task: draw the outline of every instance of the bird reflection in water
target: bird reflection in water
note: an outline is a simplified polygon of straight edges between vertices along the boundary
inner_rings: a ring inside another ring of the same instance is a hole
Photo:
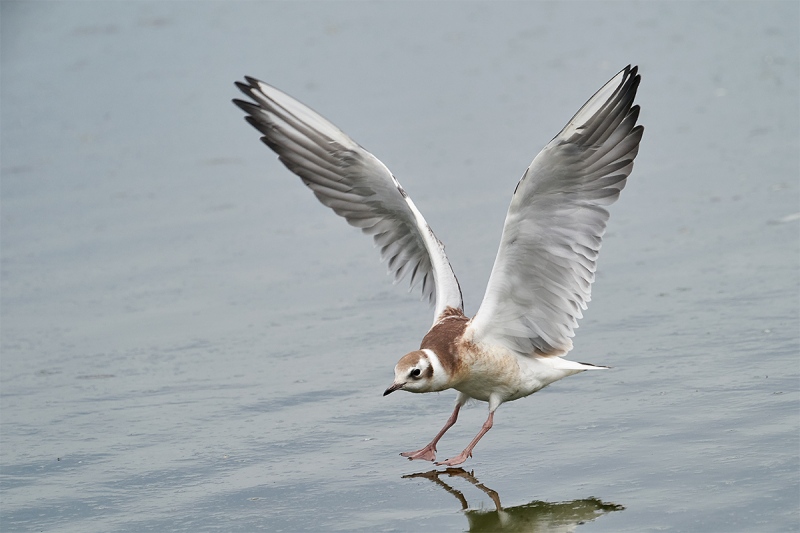
[[[511,507],[503,508],[498,493],[482,484],[472,473],[460,468],[449,468],[442,470],[436,470],[406,475],[402,478],[427,478],[458,499],[468,520],[470,532],[488,532],[501,531],[505,532],[560,533],[572,532],[581,524],[592,521],[607,513],[624,510],[623,506],[611,503],[606,503],[596,498],[592,498],[552,503],[540,501],[533,501],[527,504]],[[487,494],[495,504],[495,510],[471,509],[463,493],[442,480],[442,476],[457,477],[464,479]]]

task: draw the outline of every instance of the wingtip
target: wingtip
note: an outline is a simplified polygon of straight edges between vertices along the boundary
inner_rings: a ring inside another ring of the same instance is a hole
[[[251,113],[251,109],[256,106],[251,102],[250,102],[236,98],[232,99],[232,103],[247,113]]]
[[[638,88],[641,77],[638,72],[639,68],[638,65],[633,65],[629,64],[617,73],[610,81],[612,81],[617,78],[621,78],[617,87],[621,87],[627,84],[631,84]]]

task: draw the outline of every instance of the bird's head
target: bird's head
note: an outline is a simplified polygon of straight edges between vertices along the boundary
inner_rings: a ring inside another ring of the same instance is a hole
[[[441,368],[435,354],[430,350],[417,350],[404,355],[398,362],[394,370],[395,374],[394,381],[384,392],[384,396],[398,390],[403,390],[418,393],[429,392],[442,389],[437,387],[437,383],[441,378]],[[437,366],[439,371],[437,374]]]

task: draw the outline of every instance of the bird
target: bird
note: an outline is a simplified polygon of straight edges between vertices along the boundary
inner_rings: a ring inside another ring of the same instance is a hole
[[[501,404],[528,396],[561,379],[588,370],[606,369],[610,367],[568,360],[564,357],[573,347],[574,332],[590,299],[598,255],[609,217],[607,207],[617,200],[632,170],[645,127],[637,124],[641,108],[633,103],[641,80],[637,66],[628,65],[601,87],[535,157],[516,184],[506,216],[498,250],[482,302],[471,319],[465,313],[461,289],[443,245],[398,180],[380,160],[315,111],[275,87],[249,76],[235,85],[250,100],[232,100],[245,114],[245,120],[262,134],[261,140],[278,155],[279,160],[312,191],[320,202],[373,239],[396,282],[406,278],[433,307],[433,322],[417,349],[402,356],[394,368],[394,380],[382,395],[401,390],[416,393],[457,390],[454,410],[441,430],[421,449],[399,454],[411,460],[424,460],[450,467],[465,463],[482,437],[493,427],[494,413]],[[488,402],[488,417],[475,437],[460,454],[440,462],[435,462],[438,441],[456,423],[461,407],[469,400]]]

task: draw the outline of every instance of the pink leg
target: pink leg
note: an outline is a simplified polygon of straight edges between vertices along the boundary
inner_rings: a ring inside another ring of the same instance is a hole
[[[478,442],[491,428],[493,424],[493,411],[491,411],[486,421],[483,425],[481,430],[475,438],[470,443],[464,451],[456,457],[440,462],[435,463],[436,465],[445,466],[455,466],[465,462],[468,458],[472,456],[472,450]]]
[[[406,457],[410,460],[421,459],[432,461],[435,461],[436,445],[446,431],[456,423],[458,414],[462,403],[457,403],[453,412],[444,426],[428,445],[419,450],[411,452],[404,452],[399,455]]]

